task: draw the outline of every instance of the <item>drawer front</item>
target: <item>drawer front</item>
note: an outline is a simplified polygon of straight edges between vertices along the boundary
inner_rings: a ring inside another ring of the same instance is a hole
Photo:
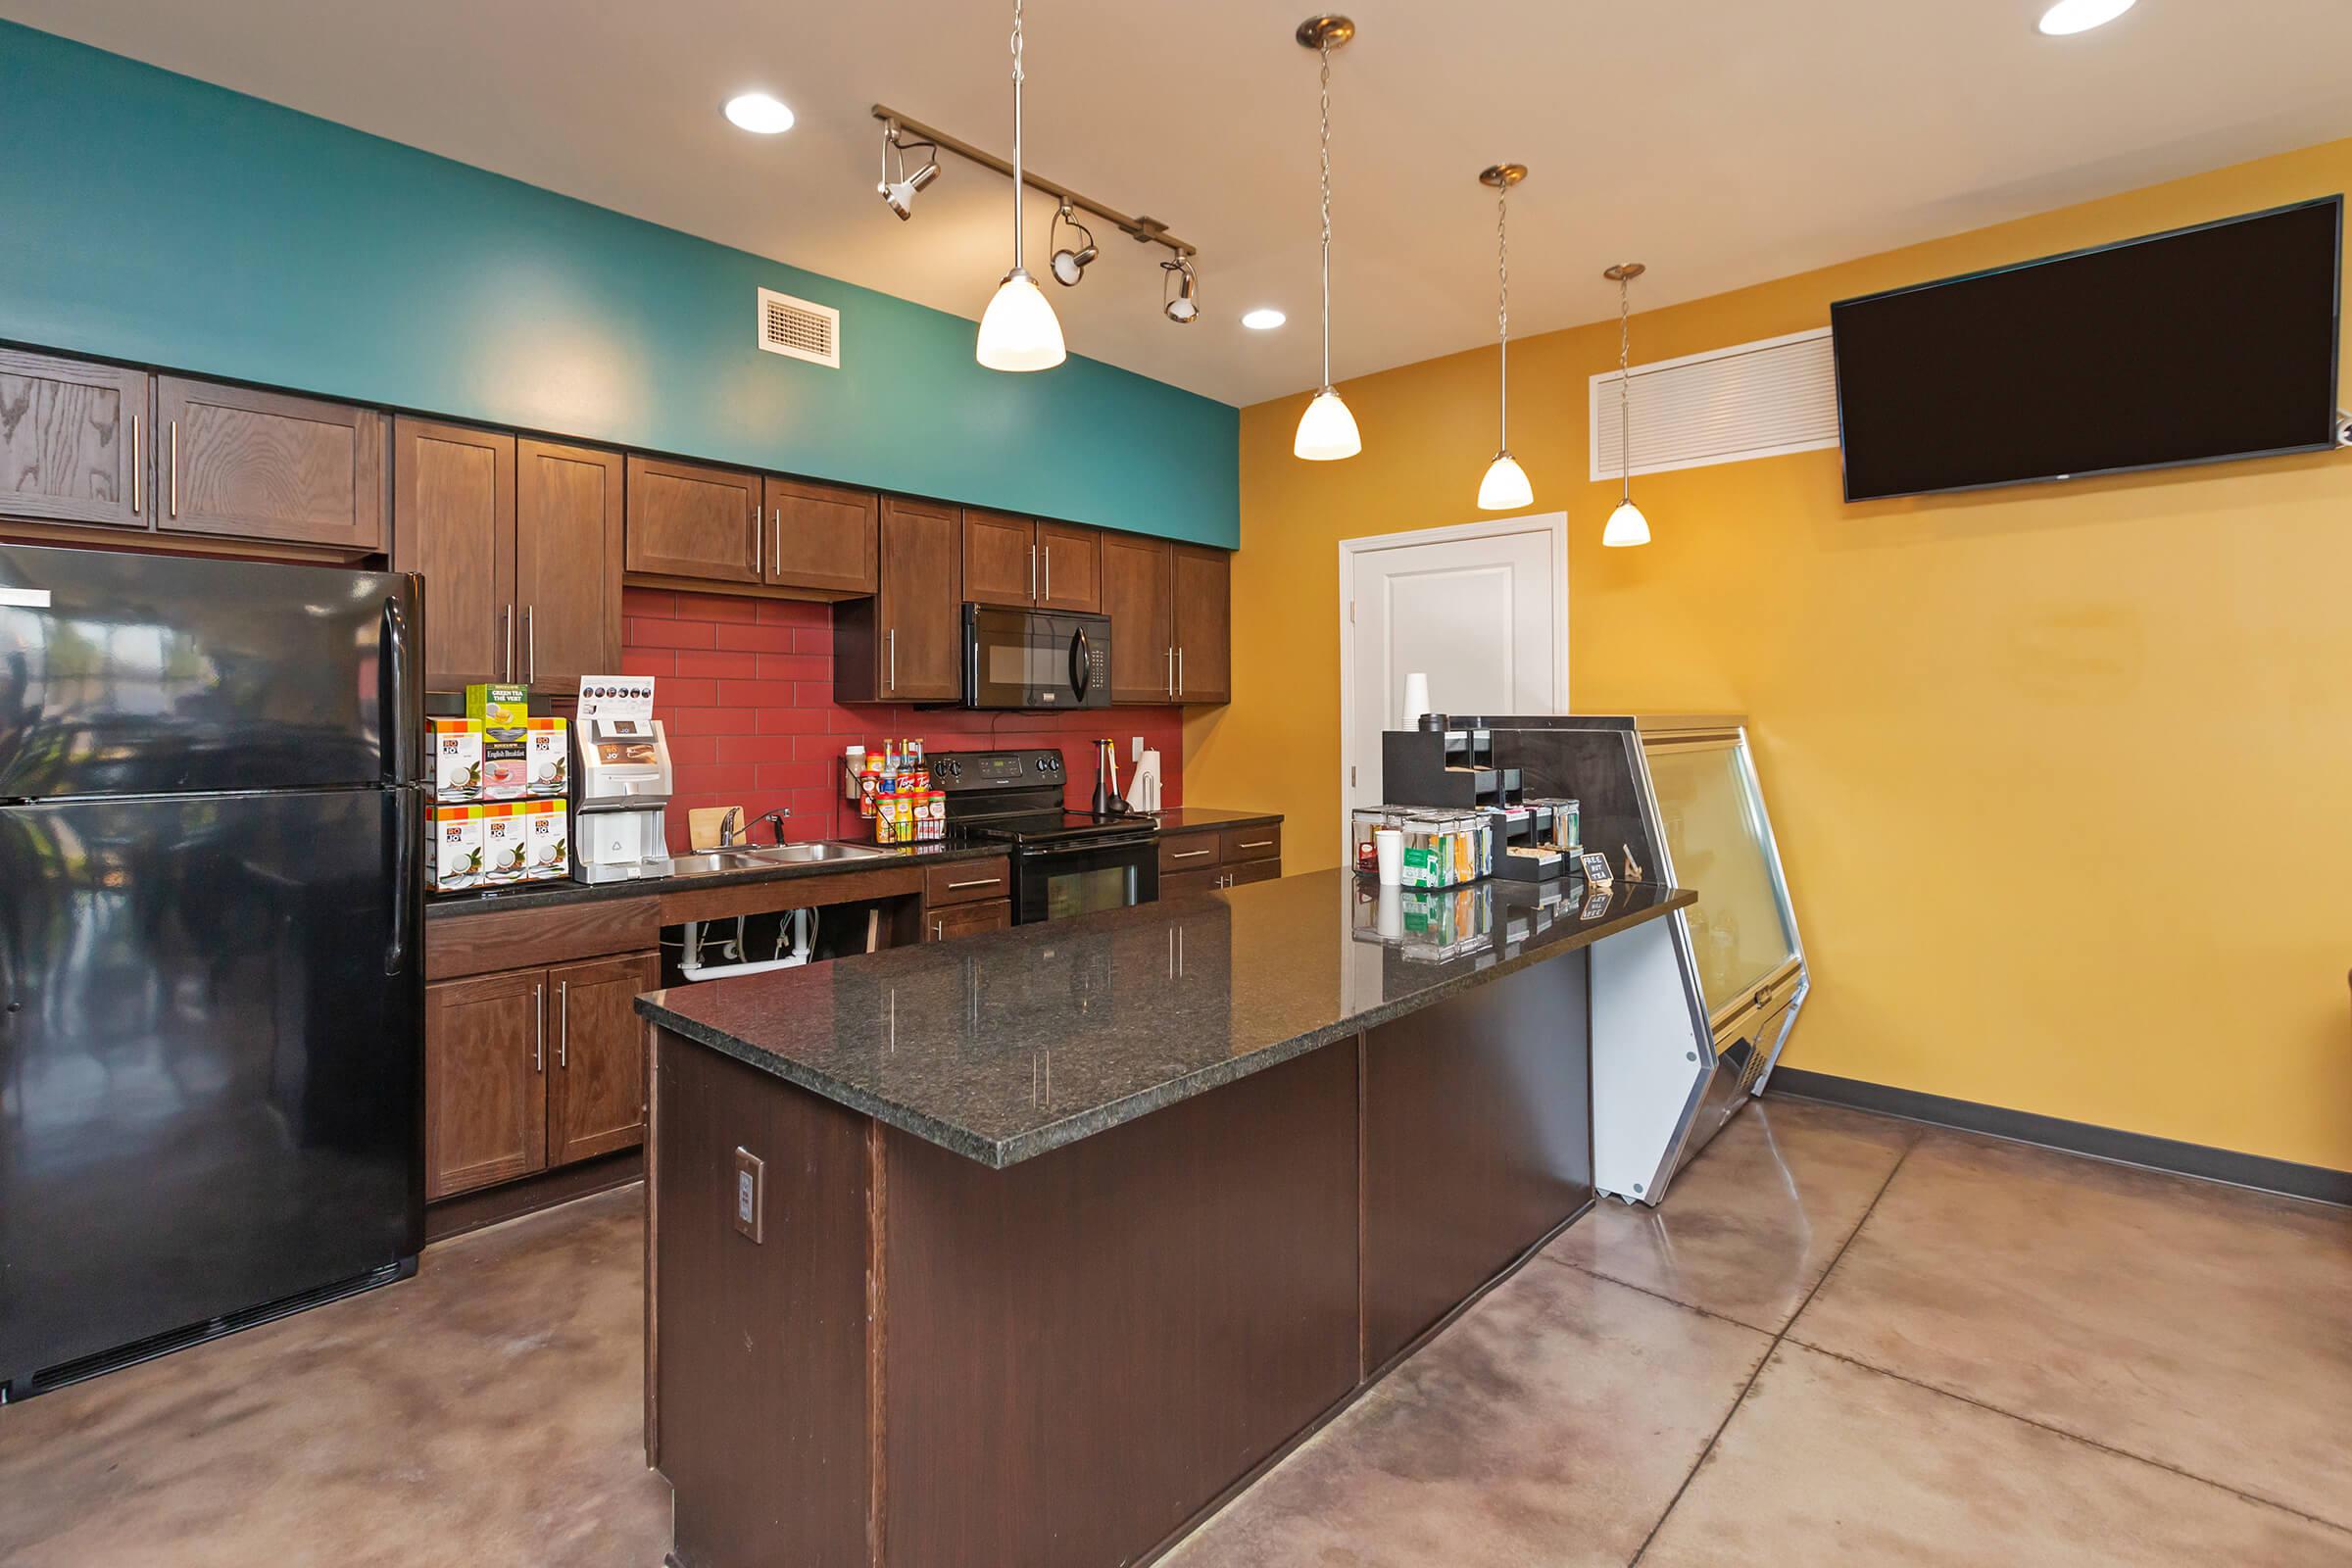
[[[1283,874],[1279,860],[1252,860],[1227,866],[1222,873],[1228,888],[1250,883],[1277,879]]]
[[[927,868],[924,883],[924,902],[927,908],[991,900],[1008,899],[1012,891],[1008,858],[1000,858],[963,860]]]
[[[1158,868],[1162,877],[1217,867],[1221,862],[1222,853],[1217,832],[1212,829],[1162,836],[1158,843]]]
[[[1173,873],[1163,873],[1159,878],[1158,899],[1162,902],[1189,895],[1215,891],[1222,886],[1223,873],[1213,867]]]
[[[1241,862],[1259,860],[1280,860],[1282,850],[1280,823],[1257,826],[1222,829],[1219,836],[1221,862],[1229,865]]]
[[[1012,921],[1012,907],[1009,899],[998,898],[948,906],[925,913],[923,935],[924,941],[941,941],[1010,928]]]

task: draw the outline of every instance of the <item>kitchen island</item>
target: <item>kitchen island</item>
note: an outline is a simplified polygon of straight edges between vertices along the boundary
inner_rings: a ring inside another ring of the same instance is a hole
[[[640,998],[654,1030],[648,1248],[648,1448],[676,1493],[674,1559],[683,1568],[760,1564],[1104,1565],[1148,1561],[1586,1210],[1592,1200],[1589,948],[1693,902],[1677,888],[1496,882],[1381,901],[1351,873],[1329,871]]]

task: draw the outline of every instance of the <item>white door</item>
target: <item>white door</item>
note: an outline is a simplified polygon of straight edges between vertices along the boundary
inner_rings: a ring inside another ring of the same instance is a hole
[[[1403,726],[1405,676],[1426,673],[1433,711],[1466,713],[1547,713],[1567,710],[1565,515],[1556,514],[1343,542],[1343,734],[1344,799],[1349,808],[1382,804],[1381,732]]]

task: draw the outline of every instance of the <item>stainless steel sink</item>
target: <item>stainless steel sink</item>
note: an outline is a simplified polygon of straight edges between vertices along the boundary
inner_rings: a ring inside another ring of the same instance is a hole
[[[730,846],[673,858],[673,875],[695,876],[753,870],[764,865],[851,860],[883,858],[886,852],[864,846],[828,842],[810,842],[769,846]]]

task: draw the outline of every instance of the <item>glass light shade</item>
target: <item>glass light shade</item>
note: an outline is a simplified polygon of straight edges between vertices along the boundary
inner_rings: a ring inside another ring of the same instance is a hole
[[[1497,453],[1483,477],[1477,494],[1477,505],[1481,510],[1499,511],[1530,506],[1533,501],[1532,485],[1520,465],[1506,449]]]
[[[1318,392],[1304,410],[1296,433],[1294,451],[1296,458],[1312,461],[1330,461],[1346,459],[1357,455],[1361,449],[1360,435],[1353,416],[1334,389],[1327,387]]]
[[[1601,543],[1609,547],[1628,547],[1644,545],[1650,542],[1650,531],[1645,516],[1630,500],[1625,500],[1610,515],[1605,525]]]
[[[1049,302],[1026,270],[1016,268],[1005,275],[989,304],[979,325],[976,354],[980,366],[1003,371],[1033,371],[1055,368],[1067,358],[1060,325]]]
[[[2038,30],[2045,35],[2064,36],[2088,31],[2115,20],[2132,8],[2136,0],[2059,0],[2045,11],[2038,24]]]

